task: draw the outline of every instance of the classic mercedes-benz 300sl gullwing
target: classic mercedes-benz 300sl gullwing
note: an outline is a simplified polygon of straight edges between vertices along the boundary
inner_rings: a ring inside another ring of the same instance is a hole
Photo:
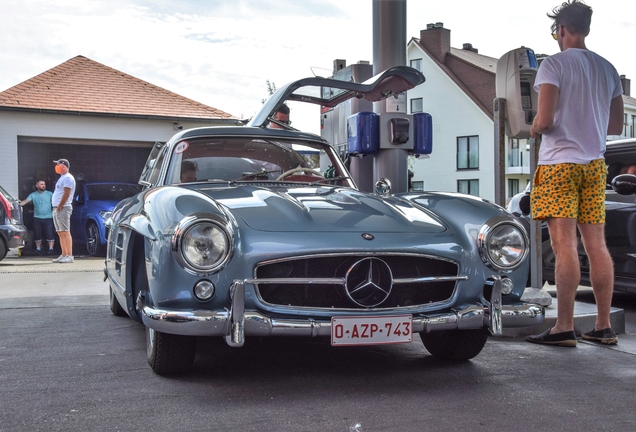
[[[128,316],[146,326],[148,362],[155,372],[165,375],[189,370],[194,361],[198,337],[224,338],[230,346],[239,347],[250,337],[292,336],[329,338],[334,346],[409,343],[418,335],[431,355],[448,360],[468,360],[479,354],[490,335],[500,335],[503,327],[535,326],[543,321],[543,308],[521,302],[528,271],[528,240],[524,229],[506,210],[481,198],[455,193],[411,192],[390,195],[381,181],[376,194],[359,191],[335,149],[320,137],[295,130],[278,121],[279,128],[272,128],[273,116],[284,100],[301,100],[331,107],[353,96],[376,101],[405,91],[425,80],[421,73],[407,67],[395,67],[362,84],[311,77],[285,85],[274,94],[247,127],[214,127],[183,130],[166,143],[154,145],[140,180],[144,191],[117,204],[108,223],[110,228],[105,271],[110,286],[111,310],[115,315]],[[328,92],[311,93],[307,87],[332,89]]]

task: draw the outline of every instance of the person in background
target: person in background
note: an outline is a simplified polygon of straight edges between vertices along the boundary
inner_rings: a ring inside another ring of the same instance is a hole
[[[20,202],[21,207],[29,203],[33,203],[34,209],[33,227],[34,235],[34,241],[36,245],[36,250],[38,254],[43,254],[42,247],[43,234],[48,242],[48,255],[53,254],[53,249],[55,240],[54,235],[54,226],[52,212],[52,192],[46,190],[46,184],[45,180],[38,180],[35,184],[36,190],[29,194],[26,199]]]
[[[276,121],[285,125],[291,125],[290,116],[290,108],[286,104],[282,104],[272,118]],[[269,122],[269,128],[283,129],[282,126],[273,122]]]
[[[622,168],[619,174],[632,174],[636,175],[636,164],[630,164],[632,165],[627,165]]]
[[[197,178],[198,164],[194,161],[185,160],[187,161],[183,161],[181,165],[180,180],[183,183],[192,182],[196,182]]]
[[[55,170],[61,176],[56,183],[54,192],[52,198],[52,208],[54,225],[60,239],[60,245],[63,253],[57,258],[51,261],[55,263],[73,263],[74,259],[72,252],[72,239],[70,231],[70,219],[72,211],[72,199],[74,195],[76,183],[74,177],[69,173],[70,165],[68,159],[60,159],[52,162],[56,163]]]
[[[574,329],[574,306],[576,293],[580,280],[580,267],[577,244],[577,227],[589,259],[590,276],[597,307],[597,316],[594,329],[582,335],[584,339],[605,344],[616,344],[618,339],[609,322],[614,280],[613,263],[605,242],[605,194],[608,170],[604,159],[606,136],[620,134],[623,127],[622,87],[617,71],[607,60],[587,49],[585,40],[590,30],[592,9],[579,0],[569,0],[553,10],[552,36],[558,43],[561,52],[546,58],[540,65],[535,82],[535,89],[539,92],[537,113],[530,132],[534,139],[542,138],[537,169],[534,174],[531,200],[532,218],[547,221],[552,246],[556,258],[555,273],[557,292],[557,318],[554,326],[541,334],[530,336],[526,339],[534,343],[573,347],[578,343]]]

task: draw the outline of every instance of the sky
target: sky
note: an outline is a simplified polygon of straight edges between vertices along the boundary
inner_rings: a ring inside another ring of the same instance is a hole
[[[271,81],[279,87],[291,81],[315,75],[330,77],[335,59],[345,59],[349,65],[364,60],[372,62],[372,0],[14,0],[0,0],[0,92],[5,90],[79,55],[83,56],[186,97],[245,119],[253,116],[268,96],[266,81]],[[555,54],[559,49],[550,35],[551,20],[545,15],[562,0],[455,0],[451,1],[407,0],[407,42],[430,23],[441,22],[451,31],[451,47],[461,48],[464,43],[470,43],[483,55],[498,58],[508,51],[523,46],[531,48],[538,54]],[[611,61],[620,74],[636,80],[636,58],[633,54],[633,42],[636,37],[636,0],[586,0],[594,11],[587,47]],[[292,126],[308,132],[319,133],[319,108],[304,109],[300,103],[292,103]]]

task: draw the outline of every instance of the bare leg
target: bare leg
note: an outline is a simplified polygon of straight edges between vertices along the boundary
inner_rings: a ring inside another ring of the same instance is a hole
[[[611,327],[610,318],[610,312],[613,293],[614,271],[612,260],[606,245],[605,237],[604,224],[579,224],[579,229],[581,233],[583,242],[590,262],[590,277],[597,307],[597,316],[595,329],[600,330]]]
[[[59,231],[58,233],[60,240],[60,244],[62,251],[62,255],[64,256],[68,255],[72,256],[72,240],[71,235],[69,231]]]
[[[555,271],[555,275],[557,290],[557,303],[558,307],[557,318],[555,325],[552,329],[551,334],[574,330],[574,304],[577,290],[580,280],[580,266],[577,249],[576,219],[566,218],[550,218],[547,220],[552,247],[556,258]]]

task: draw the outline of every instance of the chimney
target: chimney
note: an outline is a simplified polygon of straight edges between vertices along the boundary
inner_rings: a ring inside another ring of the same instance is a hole
[[[445,61],[446,54],[450,52],[450,30],[443,27],[443,23],[438,22],[436,23],[427,24],[427,29],[420,32],[420,43],[440,62],[444,63]]]
[[[471,43],[464,43],[463,46],[463,50],[472,51],[470,52],[478,53],[478,49],[473,47]]]
[[[630,79],[628,79],[627,80],[626,75],[620,75],[620,79],[622,86],[623,90],[623,94],[627,96],[630,96]]]

